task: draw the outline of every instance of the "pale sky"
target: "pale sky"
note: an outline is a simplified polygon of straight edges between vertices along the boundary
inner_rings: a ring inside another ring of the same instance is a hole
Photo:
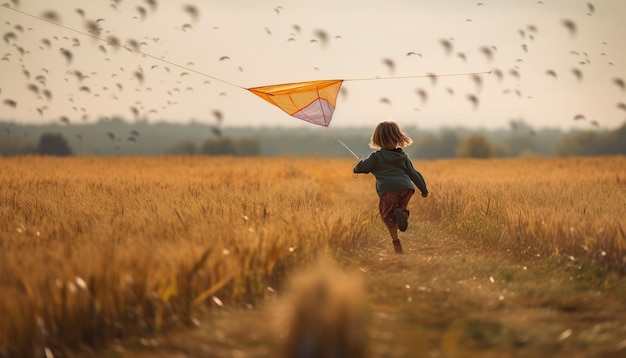
[[[626,102],[626,93],[614,80],[626,78],[626,27],[623,23],[626,1],[616,0],[487,0],[483,1],[453,0],[302,0],[264,1],[224,0],[216,1],[132,0],[111,1],[52,0],[21,0],[16,3],[5,1],[23,13],[0,6],[0,119],[24,123],[59,122],[64,115],[73,125],[92,122],[102,117],[136,118],[131,107],[150,122],[162,121],[215,123],[214,110],[222,112],[224,126],[310,126],[253,95],[243,88],[290,82],[324,79],[345,79],[331,126],[373,125],[386,118],[428,129],[446,126],[506,128],[511,120],[521,120],[537,128],[547,127],[593,129],[613,129],[626,122],[626,111],[617,106]],[[100,38],[116,37],[124,44],[131,39],[141,43],[140,49],[146,56],[114,47],[76,32],[87,32],[86,21],[96,22],[101,27]],[[434,84],[430,78],[376,79],[381,78],[481,72],[501,70],[501,79],[494,73],[480,75],[481,86],[470,76],[439,76]],[[27,15],[42,17],[47,11],[57,15],[62,28]],[[182,6],[193,5],[198,11],[197,21]],[[70,64],[61,53],[61,47],[74,55]],[[563,24],[566,19],[577,25],[574,34]],[[490,61],[480,48],[488,47],[494,55]],[[447,55],[442,39],[453,45]],[[42,93],[45,88],[53,95],[50,101]],[[468,96],[479,98],[475,109]],[[318,32],[326,34],[327,42],[323,42]],[[143,85],[134,73],[143,74]],[[427,93],[425,102],[417,93]],[[583,75],[578,81],[574,68]],[[6,103],[16,101],[15,109]],[[80,80],[77,71],[86,77]]]

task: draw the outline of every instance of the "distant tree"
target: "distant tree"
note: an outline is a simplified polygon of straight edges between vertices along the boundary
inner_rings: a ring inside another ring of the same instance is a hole
[[[231,138],[219,137],[221,138],[210,139],[206,140],[203,144],[201,152],[207,155],[222,155],[245,156],[255,156],[261,154],[260,144],[258,140],[251,138],[239,138],[235,139]]]
[[[493,150],[492,146],[485,136],[481,134],[473,134],[468,137],[464,139],[458,149],[457,154],[459,157],[470,158],[489,158],[493,156]]]
[[[12,156],[32,154],[36,154],[36,148],[34,144],[21,141],[19,137],[13,136],[0,136],[0,156]]]
[[[37,153],[41,155],[65,156],[69,156],[73,155],[73,151],[68,144],[65,138],[61,134],[51,133],[44,133],[40,138],[37,148]]]
[[[439,158],[452,158],[456,156],[458,145],[459,147],[460,140],[457,134],[449,130],[445,130],[437,136],[432,134],[425,135],[420,137],[417,137],[412,147],[410,154],[418,158],[432,159]]]
[[[204,142],[202,146],[202,154],[219,156],[217,155],[236,155],[235,144],[231,138],[223,138],[209,139]]]
[[[176,144],[169,149],[167,150],[166,154],[175,155],[194,155],[199,153],[199,150],[196,144],[192,141],[185,141]]]
[[[245,138],[240,138],[235,141],[236,154],[240,156],[257,156],[261,155],[261,146],[259,141],[253,138],[249,138],[243,137]]]

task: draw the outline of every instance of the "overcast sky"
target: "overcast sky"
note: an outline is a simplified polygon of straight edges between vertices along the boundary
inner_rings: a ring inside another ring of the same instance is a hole
[[[511,121],[523,121],[534,127],[585,128],[613,129],[626,122],[625,93],[615,79],[626,80],[626,43],[623,39],[626,1],[532,0],[395,0],[375,1],[353,0],[220,1],[136,0],[58,0],[52,1],[22,0],[7,3],[20,12],[0,7],[0,57],[0,119],[33,123],[60,121],[64,117],[73,125],[116,116],[162,121],[215,123],[214,110],[222,113],[224,126],[313,126],[288,115],[247,91],[247,87],[321,79],[345,79],[331,127],[357,125],[374,126],[379,120],[394,119],[402,124],[428,128],[459,125],[490,128],[507,127]],[[136,40],[143,55],[110,45],[77,32],[88,33],[87,21],[98,25],[100,39],[118,38],[123,45]],[[385,79],[391,77],[457,74],[487,71],[493,74],[449,76]],[[61,27],[30,16],[53,18]],[[71,63],[62,53],[62,49],[72,54]],[[563,24],[566,20],[576,25],[574,29]],[[477,98],[476,106],[468,97]],[[49,100],[43,90],[53,95]]]

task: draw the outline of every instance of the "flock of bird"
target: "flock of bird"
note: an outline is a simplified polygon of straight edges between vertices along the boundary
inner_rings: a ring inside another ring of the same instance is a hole
[[[194,86],[185,83],[184,79],[198,74],[215,79],[196,70],[194,62],[188,62],[183,65],[170,62],[166,59],[148,54],[145,49],[159,44],[160,38],[147,36],[141,39],[122,39],[106,29],[107,19],[94,17],[82,8],[77,8],[70,14],[49,10],[37,15],[21,13],[19,0],[10,0],[0,11],[17,11],[10,21],[5,21],[2,37],[3,47],[0,60],[0,68],[19,65],[24,84],[0,82],[0,102],[5,109],[1,113],[6,114],[20,106],[32,106],[40,116],[45,117],[51,103],[57,99],[52,89],[48,87],[48,79],[55,70],[68,85],[76,85],[75,89],[78,94],[99,98],[105,94],[114,99],[128,95],[127,86],[136,91],[150,92],[158,90],[145,86],[148,76],[153,76],[151,71],[162,70],[159,76],[174,75],[176,71],[175,88],[159,89],[167,92],[171,99],[160,106],[148,107],[138,100],[128,109],[136,119],[157,113],[178,104],[176,97],[194,90]],[[101,88],[89,84],[91,78],[99,75],[94,71],[89,72],[73,66],[85,46],[98,48],[110,68],[116,68],[114,53],[124,49],[152,59],[150,67],[140,64],[131,70],[121,67],[112,74],[110,80],[100,82]],[[571,54],[578,59],[578,65],[565,71],[550,67],[544,70],[544,75],[556,79],[570,74],[579,82],[584,81],[584,67],[591,64],[591,56],[585,52],[572,50]],[[125,11],[121,13],[140,23],[158,10],[159,4],[157,0],[135,0],[131,13]],[[175,29],[184,32],[192,31],[201,19],[200,8],[191,4],[181,4],[179,10],[186,20]],[[56,119],[68,126],[80,120],[86,121],[90,118],[88,105],[81,106],[74,95],[69,95],[68,101],[74,103],[73,112],[62,115]],[[61,56],[67,68],[28,68],[25,59],[31,56]],[[467,62],[469,54],[455,49],[455,39],[451,37],[438,39],[443,56]],[[520,48],[524,54],[528,52],[541,29],[532,24],[518,30],[521,39]],[[28,16],[35,18],[42,23],[47,22],[58,26],[67,34],[63,36],[44,36],[45,27],[37,28],[21,25]],[[491,72],[500,82],[505,76],[520,80],[523,71],[520,65],[525,59],[519,58],[507,69],[492,68]],[[343,40],[341,35],[331,36],[328,31],[314,28],[308,42],[319,45],[322,50],[335,40]],[[483,85],[483,76],[479,74],[468,74],[477,90],[464,96],[474,109],[480,107],[480,91]],[[429,73],[431,88],[423,87],[414,88],[419,104],[424,107],[429,99],[430,90],[438,83],[438,75]],[[476,48],[487,64],[493,63],[498,51],[497,45],[485,45]],[[220,137],[225,114],[220,110],[215,109],[211,111],[215,121],[213,133]],[[396,72],[398,57],[389,56],[381,59],[381,63],[391,76]],[[36,97],[27,99],[11,97],[13,86],[23,86]],[[578,32],[577,22],[564,18],[560,24],[570,36],[576,37]],[[20,40],[33,32],[41,35],[37,48],[29,48]],[[284,40],[291,42],[301,39],[302,26],[294,24]],[[64,26],[63,17],[80,17],[83,27],[78,29]],[[618,76],[606,80],[626,93],[625,80]],[[215,59],[219,62],[231,62],[240,72],[244,72],[243,66],[235,64],[230,55],[222,55]],[[428,55],[411,49],[400,56],[421,58]],[[503,89],[504,94],[513,93],[519,97],[524,96],[520,88]],[[111,8],[120,9],[123,0],[108,0]],[[587,3],[586,16],[593,16],[596,10],[592,3]],[[277,6],[271,9],[277,16],[283,16],[284,6]],[[573,115],[574,122],[588,119],[583,113]],[[121,137],[108,131],[107,136],[113,141],[120,141]],[[626,102],[617,102],[617,108],[626,112]],[[136,142],[140,133],[133,133],[127,140]],[[455,88],[448,87],[444,90],[451,96],[455,96]],[[381,97],[380,102],[390,105],[392,101],[387,97]],[[277,33],[265,26],[264,31],[270,36]],[[599,121],[589,119],[592,125],[599,126]],[[211,84],[211,80],[205,78],[202,84]],[[615,66],[613,62],[607,61],[606,66]],[[513,128],[517,123],[511,119],[510,124]],[[478,7],[489,6],[480,1]],[[342,95],[347,96],[346,89],[342,88]],[[219,96],[226,96],[226,92],[219,92]],[[604,52],[599,55],[607,58]],[[467,22],[474,21],[468,17]]]

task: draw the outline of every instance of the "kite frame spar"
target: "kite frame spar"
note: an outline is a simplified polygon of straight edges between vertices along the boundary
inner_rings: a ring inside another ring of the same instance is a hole
[[[336,106],[336,102],[339,91],[344,80],[338,79],[334,80],[317,80],[247,88],[247,90],[279,108],[291,116],[313,124],[324,126],[330,129],[337,141],[341,144],[357,159],[359,158],[344,142],[339,139],[329,126]]]

